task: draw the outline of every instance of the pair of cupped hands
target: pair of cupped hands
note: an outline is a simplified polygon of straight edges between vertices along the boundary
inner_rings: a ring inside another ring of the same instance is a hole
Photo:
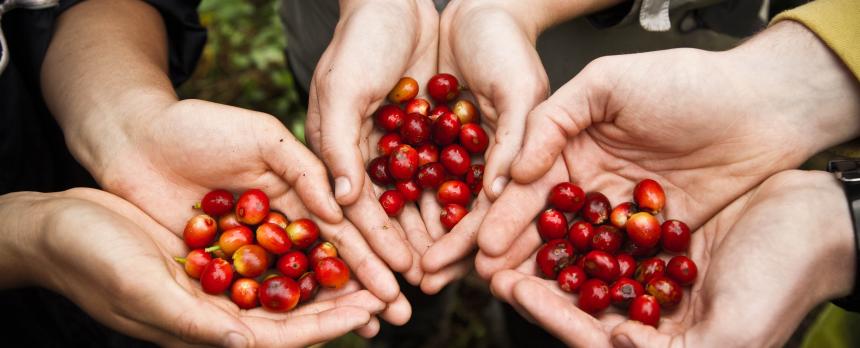
[[[89,282],[71,282],[58,271],[46,270],[46,285],[65,294],[102,322],[133,335],[168,345],[308,345],[354,331],[369,338],[379,331],[378,317],[397,325],[406,322],[412,314],[392,271],[431,294],[475,267],[497,296],[568,344],[588,346],[629,345],[645,346],[774,345],[786,339],[802,316],[820,301],[848,292],[853,278],[853,240],[847,208],[838,184],[827,174],[791,171],[815,152],[858,134],[856,84],[844,75],[821,73],[840,64],[812,34],[798,24],[780,24],[736,49],[717,53],[683,49],[597,59],[549,98],[547,77],[534,46],[537,35],[553,21],[538,21],[518,2],[452,2],[441,15],[427,2],[361,1],[342,3],[341,18],[330,45],[321,58],[311,85],[307,125],[308,149],[271,115],[197,100],[150,104],[145,112],[122,118],[117,125],[93,125],[94,132],[111,140],[110,158],[91,170],[106,191],[76,190],[57,193],[44,213],[53,224],[46,247],[57,246],[54,255]],[[575,307],[575,297],[537,276],[533,255],[542,242],[531,221],[544,208],[549,188],[564,180],[607,195],[614,204],[629,200],[633,185],[645,177],[664,185],[668,198],[663,217],[681,219],[695,229],[690,254],[701,274],[678,308],[665,314],[658,329],[625,320],[625,313],[610,310],[594,318]],[[237,192],[255,186],[271,196],[271,206],[292,218],[309,217],[320,223],[322,238],[334,243],[356,279],[343,290],[323,292],[317,301],[284,315],[259,310],[241,311],[224,297],[205,295],[171,258],[186,253],[178,235],[193,212],[191,205],[211,189],[222,188]],[[388,218],[376,199],[381,191],[365,176],[364,163],[374,157],[376,138],[372,115],[402,75],[424,81],[437,72],[454,73],[480,106],[482,125],[491,133],[483,189],[468,214],[448,233],[441,226],[434,194],[426,191],[416,206],[407,206],[397,219]],[[807,50],[772,43],[800,37],[821,50]],[[84,263],[63,240],[94,256]],[[86,242],[71,240],[75,230],[90,232]],[[828,84],[809,84],[809,68],[818,79],[829,77]],[[20,209],[40,206],[35,197]]]

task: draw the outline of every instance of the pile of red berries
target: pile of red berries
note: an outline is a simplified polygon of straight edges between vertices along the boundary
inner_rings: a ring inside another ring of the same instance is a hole
[[[387,96],[392,103],[383,106],[376,112],[376,126],[387,133],[378,141],[378,150],[381,155],[368,163],[367,172],[374,183],[384,187],[393,184],[395,188],[387,190],[378,198],[388,216],[396,216],[400,214],[405,204],[419,199],[422,190],[436,190],[436,198],[443,207],[440,218],[442,225],[449,229],[456,225],[468,211],[468,206],[481,189],[484,168],[483,164],[472,164],[472,156],[479,158],[487,149],[489,142],[488,134],[479,126],[479,113],[474,104],[464,98],[453,102],[459,95],[460,89],[458,81],[453,75],[443,73],[432,76],[427,85],[428,94],[438,104],[432,107],[429,101],[416,97],[419,90],[418,83],[410,77],[403,77]]]
[[[242,309],[254,308],[260,305],[270,311],[283,312],[293,309],[299,302],[305,302],[313,298],[320,286],[331,288],[340,288],[349,280],[350,274],[348,267],[338,256],[335,246],[328,242],[319,242],[319,227],[310,219],[300,219],[290,222],[284,214],[270,210],[268,197],[259,189],[250,189],[241,194],[235,204],[232,193],[219,189],[207,193],[197,207],[203,209],[204,213],[193,217],[187,223],[182,236],[190,251],[185,258],[175,257],[177,261],[184,264],[186,272],[192,278],[199,279],[203,290],[210,294],[221,294],[229,289],[230,299]]]
[[[546,242],[537,252],[537,263],[542,273],[548,278],[555,279],[564,291],[579,294],[578,307],[593,315],[612,305],[628,309],[629,318],[656,327],[659,323],[661,307],[669,310],[680,303],[683,292],[680,286],[690,286],[697,278],[697,265],[685,255],[675,255],[667,262],[655,256],[661,251],[677,254],[686,252],[690,245],[691,231],[685,223],[675,220],[667,220],[661,224],[656,216],[665,205],[665,193],[660,184],[648,178],[636,184],[633,194],[634,202],[625,202],[612,209],[607,197],[598,192],[585,193],[580,187],[571,183],[560,183],[551,190],[548,200],[550,206],[537,217],[537,231]],[[568,220],[578,213],[580,218],[568,227]]]

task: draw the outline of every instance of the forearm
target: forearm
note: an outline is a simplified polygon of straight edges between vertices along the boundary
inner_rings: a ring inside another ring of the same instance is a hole
[[[0,289],[12,288],[37,284],[41,279],[34,274],[38,271],[31,266],[41,263],[43,256],[39,251],[44,230],[43,225],[45,213],[44,194],[29,192],[17,192],[0,196],[0,221],[5,221],[0,227]]]
[[[48,50],[42,68],[42,89],[47,104],[63,130],[69,147],[78,160],[98,179],[102,168],[109,158],[116,155],[117,145],[125,140],[123,130],[135,125],[146,112],[162,108],[177,99],[167,74],[168,68],[167,41],[163,22],[159,13],[144,2],[132,0],[90,0],[74,6],[60,16],[56,25],[56,31]]]
[[[772,110],[779,115],[791,115],[797,124],[789,125],[797,134],[786,134],[798,149],[803,150],[801,161],[822,150],[860,135],[860,84],[842,62],[817,36],[802,25],[792,21],[785,21],[776,24],[737,48],[723,53],[731,65],[726,69],[737,69],[739,77],[751,80],[756,84],[757,89],[748,92],[761,95],[761,110]],[[787,146],[787,144],[772,144],[776,146]]]

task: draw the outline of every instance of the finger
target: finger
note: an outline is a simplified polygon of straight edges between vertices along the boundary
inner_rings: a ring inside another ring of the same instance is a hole
[[[254,328],[257,338],[256,345],[269,347],[280,346],[307,346],[318,343],[328,341],[369,324],[372,315],[362,308],[347,306],[333,308],[316,314],[303,315],[282,320],[274,320],[257,317],[247,317],[243,318],[247,325]]]
[[[653,327],[636,321],[630,320],[619,325],[611,332],[611,341],[613,346],[626,348],[643,347],[670,347],[674,336],[662,334]]]
[[[486,254],[492,256],[499,256],[509,249],[514,242],[532,221],[535,216],[545,207],[550,188],[559,182],[569,180],[566,174],[563,161],[556,160],[553,166],[552,171],[535,183],[530,185],[517,184],[510,184],[500,197],[490,208],[478,232],[478,247]]]
[[[414,286],[418,286],[423,278],[424,277],[424,273],[421,267],[421,257],[415,249],[409,248],[412,254],[412,258],[414,261],[409,270],[403,273],[402,274],[405,280],[410,284]]]
[[[398,221],[405,233],[408,240],[418,255],[423,255],[433,243],[433,239],[428,232],[420,213],[414,203],[411,203],[406,205],[398,218]],[[420,258],[418,259],[413,259],[413,263],[421,260]]]
[[[534,279],[523,279],[515,284],[513,288],[513,300],[518,303],[526,311],[531,314],[534,320],[542,327],[569,346],[598,347],[609,347],[608,337],[598,321],[593,317],[577,308],[568,298],[558,296]]]
[[[521,235],[517,242],[508,251],[502,255],[497,257],[493,257],[481,252],[477,254],[475,264],[477,273],[484,279],[490,279],[494,274],[503,270],[519,268],[525,263],[529,261],[529,259],[542,244],[542,240],[537,232],[536,228],[533,225],[528,227],[527,231]],[[533,267],[530,273],[536,272]]]
[[[363,115],[357,113],[359,106],[345,98],[320,98],[320,112],[322,119],[320,127],[320,153],[334,179],[335,185],[335,196],[338,202],[343,205],[353,204],[359,197],[365,179],[363,163],[359,146],[361,122]]]
[[[474,203],[471,211],[448,233],[439,238],[422,257],[422,268],[425,272],[432,273],[438,272],[444,267],[452,264],[466,257],[474,251],[476,247],[477,231],[491,204],[483,192],[478,197]]]
[[[465,276],[472,269],[474,262],[474,258],[468,258],[434,273],[425,274],[425,275],[421,282],[420,287],[425,294],[432,295],[437,293],[450,283]]]
[[[362,337],[366,339],[372,338],[378,334],[380,327],[379,320],[375,317],[371,317],[371,318],[368,324],[356,330],[355,333]]]
[[[384,311],[380,315],[381,318],[392,325],[399,326],[406,324],[412,316],[412,309],[410,304],[404,295],[400,293],[394,302],[389,303]]]
[[[365,184],[365,194],[351,206],[345,208],[346,216],[353,222],[375,253],[393,270],[397,272],[405,272],[412,268],[413,258],[410,246],[403,232],[390,220],[378,201],[374,198],[373,189],[368,180]]]
[[[305,140],[312,151],[319,156],[321,152],[320,150],[321,132],[320,124],[321,120],[320,110],[318,101],[315,81],[311,80],[309,88],[309,94],[307,115],[305,123]]]
[[[243,317],[252,317],[269,319],[274,320],[284,320],[295,317],[320,313],[329,310],[340,307],[353,307],[362,309],[373,315],[380,313],[387,308],[387,304],[383,302],[374,296],[368,290],[361,290],[335,297],[327,296],[340,291],[331,292],[322,291],[310,302],[302,304],[287,313],[274,312],[260,307],[241,312]]]
[[[610,96],[611,89],[606,87],[607,76],[593,77],[597,68],[590,65],[528,114],[522,149],[514,160],[511,170],[512,177],[518,182],[527,183],[535,181],[548,171],[564,147],[568,140],[594,123],[602,122],[605,117],[605,106]]]
[[[419,203],[420,207],[419,211],[430,236],[434,241],[439,239],[446,233],[446,229],[441,225],[440,216],[442,210],[436,198],[436,192],[433,190],[425,190],[422,194]]]

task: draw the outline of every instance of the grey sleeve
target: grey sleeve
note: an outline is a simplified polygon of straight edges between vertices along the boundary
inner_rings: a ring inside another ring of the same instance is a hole
[[[613,7],[597,13],[588,16],[589,21],[598,28],[608,28],[626,25],[636,22],[644,29],[648,31],[667,31],[671,28],[670,11],[683,8],[686,9],[703,7],[722,1],[720,0],[629,0]]]

